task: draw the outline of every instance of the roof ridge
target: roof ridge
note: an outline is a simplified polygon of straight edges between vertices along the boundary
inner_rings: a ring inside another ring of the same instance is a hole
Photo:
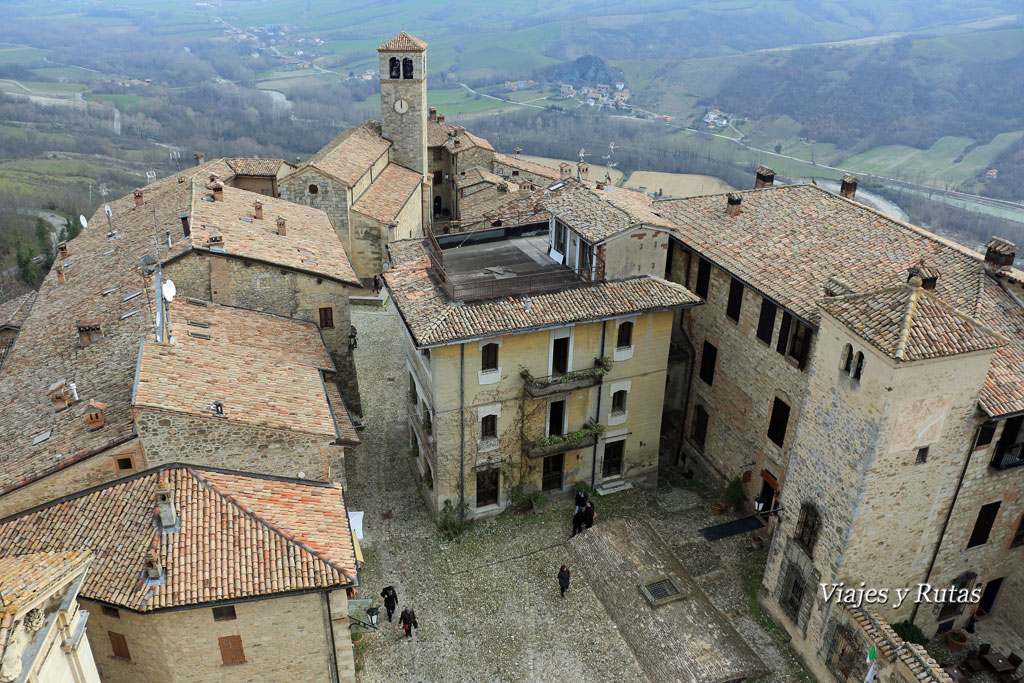
[[[314,548],[304,541],[256,513],[251,507],[247,507],[233,495],[221,490],[216,483],[204,477],[191,466],[185,466],[185,470],[198,481],[203,484],[219,496],[236,507],[255,521],[261,524],[290,543],[331,567],[348,580],[348,574],[351,570],[341,566],[327,556],[325,552]]]
[[[895,357],[904,361],[906,346],[915,321],[918,300],[924,290],[922,288],[913,286],[908,284],[902,287],[909,290],[909,295],[903,311],[900,332],[895,351]]]

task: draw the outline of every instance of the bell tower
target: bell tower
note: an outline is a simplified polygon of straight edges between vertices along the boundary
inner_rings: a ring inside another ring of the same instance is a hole
[[[426,44],[403,31],[378,48],[381,98],[382,135],[392,142],[390,160],[425,175],[427,168],[427,135]]]

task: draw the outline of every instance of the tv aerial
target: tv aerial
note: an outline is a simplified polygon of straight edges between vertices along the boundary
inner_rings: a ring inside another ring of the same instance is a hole
[[[155,170],[147,170],[146,173],[147,183],[151,183],[155,181],[157,176]]]
[[[169,160],[174,163],[176,169],[180,168],[179,164],[180,160],[180,152],[176,150],[171,150],[169,153]]]

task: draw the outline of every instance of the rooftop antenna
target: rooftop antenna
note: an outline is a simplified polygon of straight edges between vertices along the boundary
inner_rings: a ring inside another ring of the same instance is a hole
[[[171,162],[173,162],[176,170],[180,170],[180,152],[176,150],[171,150],[169,153],[169,158]]]
[[[154,182],[156,180],[157,174],[155,170],[148,170],[146,172],[147,184]]]
[[[580,162],[584,162],[586,156],[590,155],[587,153],[583,147],[581,147],[578,153]]]
[[[108,222],[109,232],[113,233],[114,230],[112,226],[112,210],[108,204],[104,204],[104,212],[107,218]]]

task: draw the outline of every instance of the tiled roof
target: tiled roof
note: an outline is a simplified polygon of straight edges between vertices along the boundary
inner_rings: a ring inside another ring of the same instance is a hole
[[[83,568],[91,555],[87,549],[69,551],[51,552],[33,552],[25,554],[0,556],[0,614],[16,614],[65,578],[69,573]]]
[[[359,212],[383,223],[393,222],[423,181],[422,174],[390,162],[352,206],[352,210]]]
[[[253,158],[234,158],[226,159],[227,163],[236,174],[250,176],[267,176],[276,177],[282,165],[292,167],[292,165],[281,159],[271,159]]]
[[[374,162],[386,152],[392,143],[381,136],[381,124],[372,120],[368,120],[343,132],[299,167],[300,172],[303,168],[311,166],[340,180],[350,187],[354,186],[361,176],[368,171]]]
[[[543,190],[517,190],[510,192],[499,192],[496,196],[489,193],[477,192],[461,198],[459,204],[460,224],[464,226],[485,222],[481,227],[489,227],[494,221],[501,220],[504,227],[549,220],[549,215],[540,203]]]
[[[554,168],[501,153],[495,152],[494,159],[494,164],[501,164],[522,170],[527,172],[554,180],[560,179],[560,173],[558,169]]]
[[[436,119],[428,119],[427,124],[427,137],[428,147],[434,147],[443,146],[447,141],[449,137],[449,132],[455,133],[455,128],[443,122]]]
[[[477,147],[494,152],[493,146],[484,138],[471,134],[464,128],[460,126],[453,127],[454,135],[450,135],[448,139],[443,145],[451,154],[456,154]]]
[[[144,188],[144,206],[136,208],[132,194],[109,202],[114,216],[109,225],[102,209],[98,210],[83,233],[69,243],[68,257],[58,261],[44,279],[36,301],[22,325],[18,341],[0,372],[0,494],[135,436],[130,406],[131,392],[140,339],[149,334],[153,324],[153,278],[143,275],[137,257],[154,255],[154,225],[180,225],[179,214],[189,206],[192,175],[204,176],[211,171],[230,178],[231,170],[223,161],[212,161],[157,181]],[[59,380],[75,381],[81,401],[56,414],[46,389]],[[102,320],[103,337],[82,349],[77,331],[76,321],[88,318]],[[84,420],[91,399],[107,404],[104,427],[90,433]],[[177,238],[171,253],[191,248],[189,240]],[[64,264],[67,281],[58,283],[57,268]],[[107,236],[112,226],[117,232],[112,239]],[[164,244],[160,256],[168,254]]]
[[[20,328],[32,307],[37,295],[36,291],[30,291],[24,295],[0,304],[0,328],[9,327],[16,328]]]
[[[486,169],[479,167],[473,167],[462,172],[456,176],[455,181],[456,188],[461,189],[482,183],[488,183],[494,185],[507,184],[508,180]]]
[[[195,180],[191,202],[192,244],[199,249],[211,249],[210,236],[215,231],[221,235],[223,248],[228,254],[282,266],[347,283],[358,284],[358,279],[341,242],[326,213],[319,209],[231,187],[224,187],[222,201],[207,201],[213,197],[205,182]],[[256,200],[262,203],[263,219],[254,219],[254,207]],[[285,219],[285,235],[278,235],[277,220],[280,216]]]
[[[819,313],[817,307],[829,279],[838,278],[860,292],[884,289],[905,283],[909,268],[923,261],[940,273],[933,295],[1004,336],[1009,344],[997,350],[981,399],[982,407],[995,416],[1024,411],[1024,310],[987,270],[980,254],[812,185],[792,185],[737,192],[742,199],[742,212],[735,216],[726,211],[726,194],[654,201],[651,208],[675,223],[677,236],[688,247],[812,324],[816,324]],[[1007,268],[997,277],[1018,284],[1024,281],[1024,272]]]
[[[599,190],[596,184],[571,178],[550,187],[543,203],[549,211],[591,242],[599,242],[641,224],[668,228],[672,223],[650,207],[652,200],[640,192],[604,185]]]
[[[92,567],[80,591],[83,597],[142,612],[172,607],[193,606],[214,601],[271,596],[292,591],[341,587],[355,583],[355,561],[344,497],[340,486],[173,464],[65,497],[0,522],[0,554],[92,549]],[[162,479],[170,486],[179,524],[166,530],[159,526],[156,498],[157,486]],[[165,574],[158,582],[146,579],[145,562],[153,551]]]
[[[903,361],[912,361],[994,349],[1003,345],[1005,341],[986,326],[960,313],[922,287],[909,284],[869,293],[848,295],[825,300],[821,304],[822,308],[891,358]]]
[[[429,263],[421,240],[404,240],[390,244],[393,266],[383,276],[399,311],[417,346],[447,343],[482,336],[492,336],[614,316],[673,309],[701,304],[701,299],[680,285],[650,276],[640,276],[621,280],[597,282],[589,285],[547,293],[468,302],[454,307],[428,271]],[[527,297],[530,301],[529,311],[525,305]]]
[[[378,51],[425,51],[427,47],[427,43],[415,38],[406,32],[402,31],[392,39],[378,47]]]
[[[169,317],[175,345],[163,344],[147,339],[142,344],[138,365],[134,405],[212,418],[211,404],[216,400],[222,402],[225,422],[295,431],[332,437],[339,436],[319,368],[331,366],[318,331],[312,324],[245,310],[218,306],[198,306],[178,300],[172,304]],[[196,327],[188,321],[206,322],[210,327]]]

